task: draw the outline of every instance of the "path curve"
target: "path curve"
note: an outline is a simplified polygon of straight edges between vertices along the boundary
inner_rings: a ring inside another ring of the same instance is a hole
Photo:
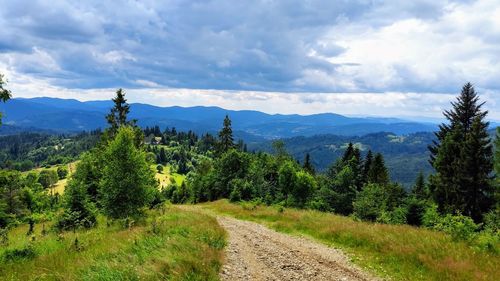
[[[299,280],[303,281],[310,280],[320,281],[325,280],[378,280],[349,263],[348,258],[340,251],[312,241],[306,238],[294,237],[274,231],[262,225],[253,222],[243,221],[232,218],[219,216],[217,219],[220,225],[225,228],[229,235],[228,245],[226,251],[225,263],[220,274],[221,280],[235,281],[240,280],[261,280],[265,281],[272,280]]]

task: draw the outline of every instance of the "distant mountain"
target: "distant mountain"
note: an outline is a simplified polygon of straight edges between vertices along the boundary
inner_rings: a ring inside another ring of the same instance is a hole
[[[331,113],[308,115],[296,115],[268,114],[256,111],[244,110],[240,111],[228,110],[217,107],[161,107],[145,104],[136,103],[131,105],[131,118],[138,119],[141,126],[175,127],[180,130],[192,130],[199,133],[210,132],[216,132],[220,127],[225,114],[229,114],[232,120],[236,136],[248,140],[284,138],[299,136],[311,136],[319,134],[331,134],[347,136],[351,135],[358,136],[381,131],[389,131],[398,135],[419,132],[426,132],[435,130],[437,126],[431,123],[422,123],[394,118],[354,118]],[[96,101],[82,102],[70,99],[44,98],[21,99],[21,97],[0,105],[0,111],[4,113],[4,124],[22,128],[34,128],[64,132],[87,130],[106,127],[105,116],[112,105],[111,101]]]

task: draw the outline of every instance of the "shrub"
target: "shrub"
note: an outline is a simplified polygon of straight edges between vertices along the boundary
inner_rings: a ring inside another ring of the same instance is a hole
[[[68,174],[68,170],[66,166],[59,166],[57,169],[57,174],[59,179],[64,179],[66,178]]]
[[[442,221],[433,228],[441,230],[451,235],[454,240],[461,240],[470,241],[475,235],[475,233],[479,228],[470,217],[464,216],[460,214],[454,215],[448,214],[440,220]]]
[[[7,262],[12,261],[25,260],[29,260],[34,258],[38,255],[34,249],[31,245],[28,245],[24,247],[19,249],[10,249],[5,251],[3,255],[3,261]]]
[[[409,197],[406,201],[406,205],[407,213],[406,220],[408,224],[416,226],[419,226],[423,224],[423,220],[424,214],[426,210],[426,201],[417,199],[418,198],[411,196],[413,197]]]

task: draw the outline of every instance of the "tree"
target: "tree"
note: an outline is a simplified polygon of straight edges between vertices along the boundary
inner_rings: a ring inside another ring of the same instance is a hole
[[[233,135],[231,125],[231,120],[230,120],[228,115],[226,115],[224,120],[223,123],[223,127],[219,133],[219,141],[218,143],[219,153],[223,153],[235,147]]]
[[[4,103],[9,100],[12,96],[11,95],[11,91],[7,89],[4,88],[4,86],[7,82],[7,80],[4,80],[4,75],[2,74],[0,74],[0,101],[4,102]],[[2,114],[0,111],[0,123],[1,125]]]
[[[497,127],[496,129],[495,148],[495,162],[494,167],[497,177],[497,179],[500,179],[500,177],[497,176],[500,175],[500,127]]]
[[[315,170],[314,166],[311,161],[309,153],[306,153],[303,166],[304,170],[308,172],[313,175],[315,174]]]
[[[56,228],[63,230],[73,229],[81,227],[88,228],[92,227],[97,223],[95,206],[90,202],[88,194],[85,186],[82,182],[70,179],[64,193],[64,211],[59,218],[56,224]]]
[[[305,171],[297,171],[295,178],[295,183],[292,187],[291,194],[296,207],[303,207],[317,188],[317,183],[315,179],[312,175]]]
[[[3,203],[4,205],[3,209],[6,214],[16,215],[20,215],[23,211],[24,207],[22,203],[20,195],[21,195],[22,186],[21,173],[17,171],[0,170],[0,203]]]
[[[46,169],[40,172],[38,180],[41,185],[46,189],[51,187],[55,184],[56,184],[58,180],[59,180],[58,175],[56,170],[52,170]]]
[[[110,113],[105,117],[113,132],[115,132],[120,126],[129,125],[133,125],[134,122],[130,122],[126,119],[130,110],[130,106],[125,98],[125,92],[121,88],[116,91],[116,97],[111,100],[114,102],[114,107],[112,108]]]
[[[384,185],[389,183],[389,178],[388,171],[385,165],[385,162],[382,155],[383,154],[377,153],[370,166],[367,176],[367,182],[370,183],[374,183]]]
[[[427,197],[426,188],[425,177],[423,173],[424,172],[419,172],[414,185],[411,192],[417,199],[424,199]]]
[[[369,173],[373,160],[373,154],[371,150],[368,151],[363,164],[362,180],[363,184],[366,184],[368,181],[368,177]]]
[[[436,174],[430,177],[430,184],[434,198],[438,206],[439,211],[446,213],[453,213],[458,212],[471,217],[477,222],[482,221],[482,214],[488,211],[493,203],[494,189],[492,185],[490,176],[493,169],[493,151],[487,131],[489,123],[485,121],[488,112],[481,109],[483,105],[471,84],[467,83],[463,87],[461,93],[456,102],[452,102],[452,109],[443,113],[449,123],[440,125],[440,129],[436,134],[437,139],[429,148],[431,153],[430,162],[436,171]]]
[[[288,160],[281,166],[278,172],[278,184],[279,190],[284,197],[285,201],[287,201],[289,197],[289,196],[292,192],[292,190],[296,184],[297,177],[295,163],[292,161]]]
[[[104,153],[104,163],[102,179],[100,185],[101,200],[103,208],[105,214],[112,218],[123,218],[140,215],[141,213],[140,209],[150,203],[152,193],[152,189],[157,187],[157,182],[154,176],[154,171],[150,168],[146,158],[145,152],[137,148],[134,143],[135,133],[132,127],[127,126],[123,126],[118,129],[117,134],[114,140],[110,142]]]

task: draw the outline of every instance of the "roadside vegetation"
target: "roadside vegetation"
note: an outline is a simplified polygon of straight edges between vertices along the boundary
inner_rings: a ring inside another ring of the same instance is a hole
[[[225,233],[214,218],[192,210],[185,210],[170,206],[162,206],[148,212],[139,221],[125,220],[110,221],[100,216],[95,227],[88,229],[78,229],[74,231],[62,232],[52,231],[54,225],[50,222],[41,222],[34,225],[34,229],[28,236],[29,228],[26,224],[13,228],[4,238],[4,244],[0,249],[0,280],[9,280],[218,280],[218,274],[222,261],[225,242]]]
[[[378,223],[364,222],[348,217],[310,210],[302,210],[286,208],[279,206],[267,206],[253,202],[231,203],[226,200],[221,200],[202,204],[203,208],[219,214],[228,215],[239,219],[248,220],[263,224],[278,231],[294,235],[304,235],[331,246],[339,248],[346,252],[354,263],[373,272],[382,277],[389,277],[395,280],[495,280],[500,274],[500,258],[498,254],[483,250],[477,237],[469,242],[455,239],[452,235],[436,231],[404,225],[390,225]]]

